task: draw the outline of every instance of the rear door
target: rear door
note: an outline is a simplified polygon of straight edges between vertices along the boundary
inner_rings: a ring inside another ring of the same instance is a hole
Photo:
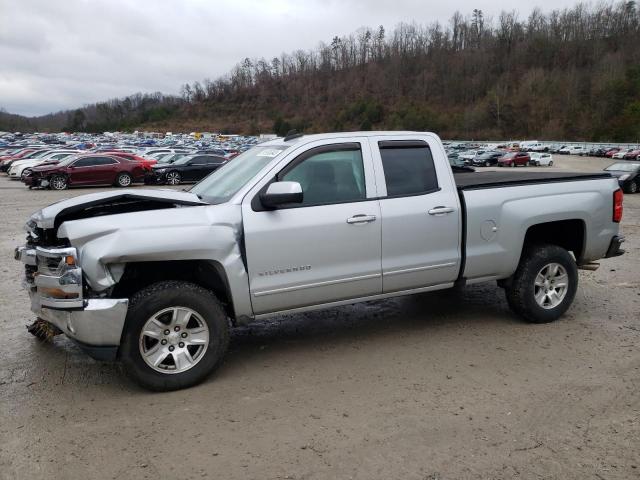
[[[377,172],[376,179],[380,196],[380,209],[382,220],[382,268],[384,293],[449,284],[456,280],[460,266],[460,221],[461,215],[459,202],[451,171],[444,161],[444,152],[436,136],[428,135],[419,135],[409,138],[405,135],[371,137],[371,147]],[[434,162],[434,155],[438,155],[439,162]]]
[[[316,141],[289,153],[272,173],[258,184],[243,200],[242,210],[252,306],[256,314],[326,303],[378,294],[382,291],[381,268],[381,223],[371,156],[367,139],[362,137]],[[274,181],[297,181],[303,187],[304,203],[269,211],[260,206],[259,193]]]

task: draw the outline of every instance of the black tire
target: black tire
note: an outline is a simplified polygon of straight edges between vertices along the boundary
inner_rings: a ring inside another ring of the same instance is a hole
[[[492,164],[488,161],[486,161],[484,165],[486,166],[484,167],[490,167],[491,165]]]
[[[549,167],[553,166],[553,161],[549,161],[548,165]]]
[[[131,298],[119,353],[126,372],[132,379],[144,388],[155,391],[168,391],[186,388],[196,385],[209,376],[221,363],[228,347],[229,337],[229,324],[227,316],[221,304],[212,292],[192,283],[181,281],[162,281],[154,284],[138,292]],[[153,369],[142,357],[141,348],[141,331],[147,321],[159,312],[170,307],[186,307],[197,313],[204,320],[209,331],[209,340],[205,351],[195,365],[182,373],[163,373]]]
[[[66,176],[62,175],[53,175],[49,180],[49,188],[53,190],[64,190],[68,188],[68,180]]]
[[[634,194],[638,192],[638,186],[636,181],[634,180],[628,184],[625,189],[625,192],[629,194]]]
[[[554,321],[564,314],[570,306],[576,294],[578,283],[578,273],[576,263],[567,250],[555,245],[542,244],[527,246],[523,252],[520,262],[516,271],[505,287],[507,302],[512,310],[529,322],[536,323],[546,323]],[[538,303],[535,298],[535,281],[538,274],[545,266],[552,263],[560,264],[567,272],[567,283],[566,292],[561,302],[553,308],[545,308]]]
[[[123,172],[118,174],[115,181],[115,185],[122,188],[130,187],[133,182],[133,179],[131,175],[125,172]]]

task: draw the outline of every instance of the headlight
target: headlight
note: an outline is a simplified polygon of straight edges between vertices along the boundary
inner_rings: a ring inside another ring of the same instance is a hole
[[[630,174],[625,174],[619,177],[620,182],[621,181],[623,181],[629,178],[630,176]]]

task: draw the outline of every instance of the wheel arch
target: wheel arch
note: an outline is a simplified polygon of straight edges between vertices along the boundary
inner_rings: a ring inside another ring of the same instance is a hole
[[[231,290],[225,269],[221,263],[216,260],[190,260],[131,262],[125,265],[124,272],[117,284],[113,287],[112,296],[116,298],[129,298],[137,292],[150,285],[162,281],[176,280],[192,282],[214,293],[222,304],[230,318],[235,319],[235,312]]]
[[[529,226],[525,234],[521,251],[520,258],[528,245],[543,243],[557,245],[572,253],[579,264],[583,256],[585,247],[586,231],[586,224],[584,220],[580,219],[567,219],[540,223]]]

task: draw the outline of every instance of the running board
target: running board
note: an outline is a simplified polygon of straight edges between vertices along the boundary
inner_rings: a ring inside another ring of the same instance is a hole
[[[578,269],[584,270],[595,271],[600,267],[600,264],[595,262],[589,262],[591,263],[587,263],[578,265]]]

